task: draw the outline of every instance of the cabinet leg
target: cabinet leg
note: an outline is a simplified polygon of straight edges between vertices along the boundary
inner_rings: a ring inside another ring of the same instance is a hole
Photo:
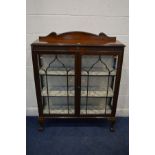
[[[110,125],[110,131],[112,132],[116,131],[115,130],[114,126],[116,121],[115,117],[111,117],[110,119],[109,117]]]
[[[43,117],[39,117],[38,120],[40,127],[39,126],[38,131],[43,131],[44,129],[45,119]]]

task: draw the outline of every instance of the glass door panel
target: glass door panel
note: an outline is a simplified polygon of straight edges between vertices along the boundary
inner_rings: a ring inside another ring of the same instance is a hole
[[[114,84],[116,73],[116,69],[115,67],[117,62],[117,58],[112,56],[90,55],[83,55],[82,58],[81,77],[81,97],[80,114],[84,115],[91,114],[111,114],[112,110],[114,90]]]
[[[43,114],[74,114],[75,112],[75,103],[74,99],[75,95],[75,85],[74,87],[75,79],[75,66],[74,68],[75,59],[74,55],[56,54],[58,55],[52,54],[48,55],[41,55],[40,58],[40,68],[39,72],[42,83],[41,82],[42,89],[41,93],[42,97],[43,109]]]

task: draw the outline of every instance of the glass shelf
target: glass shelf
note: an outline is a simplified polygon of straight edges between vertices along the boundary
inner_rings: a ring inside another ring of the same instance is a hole
[[[96,87],[89,87],[88,96],[89,97],[113,97],[113,91],[109,86],[108,91],[108,92],[107,94],[107,89],[105,88],[101,88],[103,89]],[[47,92],[47,88],[45,87],[44,87],[41,93],[42,96],[67,96],[67,87],[56,87],[52,89],[51,88],[48,90],[48,94]],[[75,94],[74,87],[69,87],[68,90],[68,96],[74,96]],[[82,97],[86,97],[87,95],[87,89],[86,87],[82,87],[81,90],[81,95]]]
[[[47,71],[47,75],[67,75],[67,73],[65,69],[63,68],[49,68]],[[105,69],[97,68],[93,68],[93,69],[89,71],[89,75],[94,76],[102,75],[103,76],[109,75],[109,72]],[[44,71],[47,70],[43,67],[39,70],[39,74],[41,75],[45,75],[46,72]],[[88,68],[84,68],[81,73],[81,75],[88,75]],[[110,74],[111,76],[115,76],[116,74],[116,70],[115,70],[111,68],[110,70],[111,70]],[[73,75],[74,77],[75,73],[73,69],[72,68],[69,72],[68,70],[68,75]]]

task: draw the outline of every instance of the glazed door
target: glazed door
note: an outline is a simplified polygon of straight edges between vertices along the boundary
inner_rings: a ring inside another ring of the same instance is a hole
[[[99,55],[90,53],[89,54],[85,54],[81,55],[81,87],[80,108],[80,115],[107,115],[111,115],[113,106],[114,89],[115,85],[115,81],[117,70],[116,71],[117,60],[117,56],[100,54]]]
[[[70,115],[74,115],[75,113],[75,56],[76,55],[67,53],[67,54],[61,52],[61,53],[57,52],[53,53],[48,54],[40,54],[38,55],[39,63],[39,76],[41,83],[40,82],[41,88],[41,95],[43,111],[43,115],[66,115],[64,116]]]

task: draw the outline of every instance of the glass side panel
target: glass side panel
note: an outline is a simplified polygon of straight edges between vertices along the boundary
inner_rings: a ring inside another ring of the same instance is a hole
[[[82,62],[81,77],[82,75],[81,82],[81,97],[80,114],[84,115],[91,114],[111,114],[112,110],[113,100],[114,83],[116,74],[116,70],[115,65],[116,67],[117,58],[112,56],[107,56],[85,55],[83,56],[82,57]]]
[[[39,72],[42,83],[41,82],[42,87],[41,96],[42,94],[43,112],[45,114],[74,114],[75,112],[75,105],[74,101],[75,91],[75,85],[74,87],[75,79],[74,73],[75,71],[74,64],[75,58],[74,60],[74,55],[64,55],[60,54],[56,55],[50,55],[41,55],[40,58],[40,67]]]

